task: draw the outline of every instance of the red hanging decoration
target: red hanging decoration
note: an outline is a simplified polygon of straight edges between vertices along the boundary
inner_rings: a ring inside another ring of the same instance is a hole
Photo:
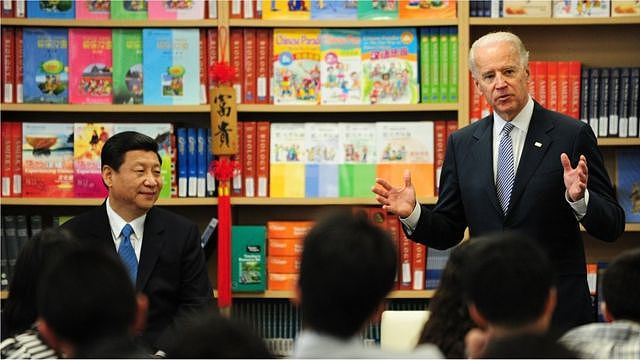
[[[217,85],[227,84],[231,83],[237,76],[237,70],[232,66],[228,63],[224,61],[219,61],[211,66],[209,69],[209,76],[214,80]]]

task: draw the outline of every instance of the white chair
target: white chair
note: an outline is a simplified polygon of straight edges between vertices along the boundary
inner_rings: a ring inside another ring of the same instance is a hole
[[[401,352],[413,351],[418,341],[424,325],[429,317],[429,311],[397,311],[387,310],[382,313],[380,330],[381,328],[380,342],[381,349],[386,351]]]

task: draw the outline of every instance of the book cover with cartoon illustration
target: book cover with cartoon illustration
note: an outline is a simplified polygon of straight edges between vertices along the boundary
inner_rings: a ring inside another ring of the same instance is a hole
[[[278,105],[287,104],[316,105],[320,100],[320,72],[320,29],[273,29],[273,77],[272,92],[274,99],[274,104]]]
[[[358,104],[362,103],[362,69],[360,31],[347,29],[322,29],[320,36],[321,58],[321,104]]]
[[[146,20],[148,16],[148,0],[119,0],[117,1],[112,1],[111,6],[111,19],[116,20]]]
[[[398,0],[398,14],[400,19],[456,19],[456,8],[457,0]]]
[[[112,74],[112,38],[111,29],[86,29],[74,28],[69,30],[69,67],[70,71],[69,78],[69,102],[73,104],[111,104],[113,91]]]
[[[111,6],[112,0],[77,0],[76,3],[76,19],[85,19],[106,20],[110,19]]]
[[[69,0],[31,0],[26,2],[28,18],[44,18],[67,19],[74,19],[76,14],[75,5],[75,1]]]
[[[358,1],[358,20],[394,20],[398,18],[398,0],[368,0],[362,1]]]
[[[64,28],[35,28],[25,27],[23,33],[23,91],[24,103],[68,103],[68,69],[69,65],[68,58],[68,30]]]
[[[113,123],[74,123],[74,130],[73,152],[74,184],[74,196],[86,198],[105,198],[108,194],[107,189],[103,183],[101,173],[101,154],[104,144],[113,133]]]
[[[357,20],[358,16],[358,0],[311,0],[311,19],[316,20],[349,20],[347,19]]]
[[[152,20],[179,19],[204,19],[205,0],[166,0],[158,1],[148,1],[148,18]]]
[[[143,96],[142,33],[142,29],[112,29],[112,35],[113,47],[112,51],[113,55],[113,104],[143,104]]]
[[[309,6],[311,2],[302,0],[255,0],[258,1],[262,1],[262,19],[267,20],[309,20],[311,17],[310,8]]]

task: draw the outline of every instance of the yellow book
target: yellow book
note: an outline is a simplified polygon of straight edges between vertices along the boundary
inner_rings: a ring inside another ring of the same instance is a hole
[[[272,0],[262,0],[262,19],[267,20],[309,20],[311,17],[310,8],[311,10],[310,1]]]
[[[306,161],[305,146],[305,123],[271,123],[270,135],[271,139],[270,144],[270,197],[286,197],[303,198],[305,195],[305,165]]]

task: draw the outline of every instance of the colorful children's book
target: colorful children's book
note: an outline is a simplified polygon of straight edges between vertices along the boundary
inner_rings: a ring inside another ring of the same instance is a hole
[[[75,1],[69,0],[44,0],[34,1],[27,1],[27,13],[29,18],[46,18],[69,19],[75,18]]]
[[[142,29],[112,29],[113,51],[113,104],[143,104],[143,76],[142,53]]]
[[[71,28],[69,32],[69,67],[70,71],[69,86],[69,102],[73,104],[90,104],[94,103],[107,104],[112,103],[113,84],[112,79],[112,38],[111,29],[89,29]]]
[[[338,123],[339,139],[338,152],[339,174],[339,193],[340,197],[369,197],[371,193],[371,186],[375,183],[376,171],[376,127],[375,123]]]
[[[609,0],[590,1],[578,0],[553,0],[552,17],[610,17],[610,9],[611,1]]]
[[[173,130],[173,125],[170,123],[115,123],[113,130],[113,134],[120,133],[126,131],[135,131],[146,135],[156,140],[158,144],[158,152],[162,161],[161,168],[161,172],[163,180],[163,186],[160,192],[159,198],[171,198],[171,166],[172,161],[171,134]]]
[[[319,103],[320,97],[320,29],[273,29],[273,77],[274,81],[273,88],[274,104],[292,104],[315,105]]]
[[[178,19],[204,19],[205,0],[156,0],[148,2],[148,18],[151,20]]]
[[[144,105],[166,105],[170,104],[185,105],[190,104],[195,105],[200,103],[199,29],[168,29],[152,28],[143,30],[143,55],[144,80],[143,84],[144,92]]]
[[[640,2],[636,0],[612,0],[611,7],[611,17],[630,16],[640,16]]]
[[[617,160],[617,195],[618,201],[625,213],[626,223],[640,223],[640,149],[623,149],[616,152]]]
[[[410,170],[412,177],[421,181],[414,183],[417,197],[434,196],[435,191],[434,180],[435,176],[434,169],[434,125],[432,121],[414,122],[397,122],[376,122],[376,135],[377,177],[385,179],[395,186],[401,186],[404,182],[403,175],[405,170]]]
[[[25,103],[68,103],[68,34],[66,28],[27,28],[23,32],[23,79],[24,83],[23,94]]]
[[[551,3],[547,1],[513,0],[504,0],[503,8],[503,17],[551,17]]]
[[[111,8],[111,19],[116,20],[146,20],[148,15],[147,13],[148,9],[148,0],[119,0],[117,1],[112,1]]]
[[[301,198],[305,196],[305,123],[272,123],[270,130],[270,176],[269,181],[270,197],[292,197]]]
[[[357,2],[358,4],[358,20],[394,20],[398,18],[398,0],[362,0]]]
[[[413,104],[418,103],[419,97],[417,59],[417,41],[416,30],[412,28],[391,28],[381,29],[365,29],[361,31],[362,41],[363,87],[363,103],[377,104],[382,103]]]
[[[23,197],[48,197],[52,198],[73,197],[74,174],[73,157],[74,127],[72,123],[26,123],[22,123],[22,150],[23,186]]]
[[[337,123],[330,123],[326,122],[322,123],[309,122],[305,124],[305,144],[306,154],[305,177],[305,197],[339,197],[338,154],[339,146],[339,132]]]
[[[77,0],[76,3],[76,19],[84,19],[107,20],[110,18],[111,6],[112,0]]]
[[[357,20],[358,16],[358,0],[311,0],[311,19],[318,20],[334,20],[338,19],[345,20],[350,19]]]
[[[101,155],[102,149],[106,141],[113,133],[113,124],[109,123],[75,123],[73,144],[74,154],[73,160],[74,176],[74,197],[97,198],[104,198],[108,194],[107,189],[103,183],[101,173]]]
[[[269,20],[307,20],[311,17],[310,12],[309,1],[299,0],[255,0],[258,1],[262,1],[262,19]]]
[[[322,104],[360,104],[362,100],[362,68],[361,55],[360,30],[338,29],[322,29],[320,37],[321,55],[321,100]]]
[[[408,19],[412,18],[425,19],[456,19],[456,0],[434,0],[428,1],[420,0],[422,1],[412,0],[398,0],[398,14],[400,19]]]

